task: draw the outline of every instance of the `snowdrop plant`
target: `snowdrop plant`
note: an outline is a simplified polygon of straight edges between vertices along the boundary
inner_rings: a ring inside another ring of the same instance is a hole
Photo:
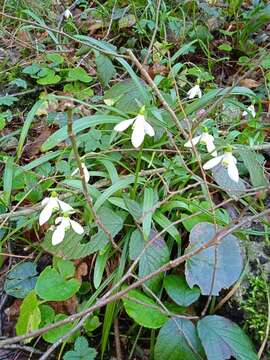
[[[247,109],[247,111],[243,111],[242,115],[244,116],[248,116],[250,113],[253,118],[257,117],[256,116],[256,112],[255,108],[253,104],[251,104]]]
[[[39,222],[40,226],[41,226],[47,222],[51,217],[53,213],[54,212],[60,210],[60,209],[65,212],[70,212],[74,210],[70,205],[59,199],[56,192],[52,192],[51,196],[47,197],[42,200],[42,206],[44,207],[39,216]]]
[[[189,99],[192,99],[196,97],[197,95],[200,99],[202,96],[202,92],[199,85],[198,84],[194,86],[187,92],[187,94]]]
[[[84,176],[86,183],[88,183],[90,179],[90,175],[86,166],[85,163],[82,163],[82,167],[84,175]],[[79,173],[79,168],[77,168],[72,172],[71,176],[74,176]]]
[[[52,236],[52,245],[57,245],[63,241],[65,236],[65,232],[71,228],[72,228],[74,232],[78,234],[82,234],[84,233],[84,229],[83,228],[79,223],[75,221],[70,219],[68,213],[64,213],[63,216],[59,217],[56,218],[55,223],[56,226]]]
[[[132,145],[136,148],[140,147],[144,140],[145,135],[150,135],[148,136],[152,137],[156,134],[153,128],[145,119],[144,112],[145,114],[145,107],[143,106],[140,111],[138,115],[134,118],[122,121],[114,127],[114,130],[118,132],[122,132],[132,125],[133,132],[132,133],[131,139]]]
[[[73,16],[70,10],[68,9],[65,10],[63,15],[65,19],[67,19],[71,17],[72,19]]]
[[[208,161],[203,165],[203,169],[208,170],[213,168],[220,163],[223,167],[227,168],[228,174],[228,175],[233,181],[238,182],[239,180],[239,175],[238,170],[236,164],[237,164],[237,160],[233,155],[231,149],[228,149],[223,155],[217,156],[212,159]]]
[[[190,140],[185,143],[184,146],[188,148],[191,148],[199,143],[205,145],[208,152],[215,157],[217,156],[217,153],[214,142],[214,137],[211,135],[206,131],[205,130],[202,134],[194,137]]]

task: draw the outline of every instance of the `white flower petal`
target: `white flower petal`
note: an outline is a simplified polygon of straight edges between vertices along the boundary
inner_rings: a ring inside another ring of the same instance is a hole
[[[114,127],[114,130],[120,132],[121,132],[127,129],[135,120],[135,118],[131,119],[130,119],[122,121]]]
[[[200,142],[202,135],[198,135],[200,136],[197,136],[193,138],[184,144],[185,147],[192,148],[192,143],[194,147],[197,143],[199,143]]]
[[[246,109],[249,111],[243,111],[242,115],[245,116],[249,115],[250,113],[252,117],[255,118],[256,116],[256,111],[254,106],[253,104],[251,105]]]
[[[77,167],[71,174],[71,176],[75,176],[79,171],[79,170]]]
[[[63,217],[57,217],[55,220],[55,224],[57,225],[58,224],[62,221]]]
[[[75,233],[76,232],[78,234],[83,234],[84,232],[84,230],[82,226],[77,222],[73,220],[70,220],[70,222],[71,226]]]
[[[153,128],[149,123],[145,121],[144,124],[144,132],[151,137],[153,137],[155,134],[155,132]]]
[[[82,164],[83,170],[86,183],[88,183],[90,179],[90,175],[87,168],[83,162]]]
[[[140,147],[140,146],[143,142],[145,135],[145,131],[144,126],[145,122],[144,117],[143,115],[138,115],[134,123],[132,135],[131,139],[132,145],[136,148]]]
[[[239,175],[237,167],[235,162],[234,161],[230,161],[227,168],[229,177],[234,181],[237,182],[239,181]]]
[[[200,98],[202,97],[202,92],[199,86],[200,85],[196,85],[190,89],[187,93],[189,99],[192,99],[197,96]]]
[[[68,212],[74,210],[71,206],[63,201],[62,201],[58,199],[58,203],[60,207],[63,212]]]
[[[215,146],[213,141],[209,141],[208,139],[208,143],[207,141],[206,146],[207,150],[212,156],[217,157],[217,151],[215,150]]]
[[[48,197],[46,197],[42,200],[41,205],[43,206],[47,205],[48,201],[49,203],[50,198]]]
[[[51,204],[49,202],[41,212],[39,216],[39,225],[41,226],[43,225],[49,220],[52,215],[53,211],[53,207],[49,205]]]
[[[203,169],[207,170],[212,168],[219,164],[222,160],[224,156],[225,155],[220,155],[222,156],[218,156],[208,161],[203,165]]]
[[[64,238],[65,234],[65,230],[64,225],[63,227],[61,223],[59,226],[57,226],[53,233],[52,238],[52,245],[56,245],[62,242]]]

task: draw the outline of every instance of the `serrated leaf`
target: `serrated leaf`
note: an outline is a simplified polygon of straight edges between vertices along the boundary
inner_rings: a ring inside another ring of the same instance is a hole
[[[258,154],[248,149],[244,149],[246,150],[240,150],[239,152],[244,164],[249,172],[251,180],[251,182],[254,187],[267,186],[270,184],[265,176],[262,164],[258,161]]]
[[[36,263],[30,262],[23,262],[25,263],[18,264],[12,268],[12,269],[8,274],[4,285],[4,289],[6,293],[17,298],[25,298],[30,291],[34,289],[37,279]]]
[[[258,360],[258,358],[249,339],[239,326],[231,321],[221,316],[214,315],[212,316],[207,316],[199,321],[197,327],[199,336],[205,350],[208,360],[225,360],[230,359],[232,355],[238,360]]]
[[[97,70],[97,74],[99,79],[100,79],[104,86],[107,86],[110,80],[115,76],[116,72],[114,65],[113,66],[112,62],[109,57],[104,55],[100,53],[96,53],[96,57],[95,59]]]
[[[203,295],[218,295],[221,289],[228,288],[237,281],[241,273],[243,266],[243,261],[239,245],[238,240],[234,235],[227,235],[221,239],[219,244],[216,247],[216,253],[214,246],[208,248],[195,255],[186,261],[185,268],[185,273],[187,282],[190,287],[197,285],[199,286]],[[213,239],[216,233],[215,225],[205,222],[194,226],[190,233],[189,241],[189,245],[185,252],[188,253],[195,250]]]
[[[200,295],[200,291],[198,287],[196,287],[190,288],[187,283],[184,277],[185,276],[177,275],[167,275],[164,281],[164,286],[166,291],[171,299],[175,301],[175,303],[181,306],[187,307],[193,303],[198,299]]]
[[[123,298],[122,300],[126,311],[129,316],[136,322],[142,326],[153,329],[159,328],[168,320],[167,316],[162,313],[159,308],[153,300],[138,290],[130,290],[127,295],[130,298]],[[146,305],[150,305],[149,307]]]
[[[39,326],[41,319],[41,314],[39,308],[39,302],[36,295],[35,291],[33,290],[26,296],[22,303],[20,307],[20,313],[16,326],[16,334],[18,335],[22,335],[35,330],[39,328]],[[25,341],[26,343],[31,341],[31,338]]]
[[[201,360],[203,357],[203,351],[198,337],[196,331],[195,327],[191,321],[183,319],[176,318],[172,318],[166,322],[160,330],[157,339],[154,351],[154,356],[155,360]]]
[[[76,339],[74,346],[74,350],[66,352],[63,359],[66,360],[93,360],[96,358],[97,352],[94,348],[90,348],[87,341],[85,337],[80,336],[80,337]]]

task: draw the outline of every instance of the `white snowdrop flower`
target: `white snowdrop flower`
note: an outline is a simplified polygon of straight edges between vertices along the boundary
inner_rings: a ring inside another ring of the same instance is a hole
[[[70,10],[68,9],[65,10],[63,15],[65,19],[67,19],[71,17],[72,19],[73,16]]]
[[[244,116],[248,116],[250,113],[254,119],[256,116],[256,111],[254,106],[253,104],[251,105],[246,109],[249,111],[243,111],[242,115]]]
[[[234,181],[237,182],[239,181],[239,175],[238,170],[236,165],[237,163],[237,159],[233,156],[231,151],[226,151],[223,155],[214,157],[214,158],[206,162],[203,166],[204,169],[207,170],[211,169],[220,163],[227,169],[229,177]]]
[[[42,206],[44,207],[40,214],[39,218],[39,222],[40,226],[44,224],[49,220],[52,215],[54,211],[56,211],[60,209],[65,212],[69,212],[73,210],[73,208],[68,204],[63,201],[59,200],[56,193],[54,192],[53,192],[50,197],[47,197],[42,200]]]
[[[77,234],[81,234],[85,233],[83,228],[79,223],[75,221],[70,219],[67,214],[65,214],[61,217],[57,217],[55,221],[56,226],[52,236],[52,245],[57,245],[62,242],[65,236],[65,232],[71,227],[75,233],[76,232]]]
[[[187,93],[189,99],[192,99],[196,97],[197,95],[200,99],[202,96],[202,92],[199,85],[196,85],[192,87]]]
[[[214,141],[214,137],[207,132],[203,132],[202,134],[195,137],[190,140],[183,145],[186,147],[191,148],[197,144],[200,143],[206,146],[207,151],[212,154],[215,158],[217,156],[217,152],[215,149]]]
[[[86,166],[83,162],[82,164],[82,167],[84,175],[84,176],[86,183],[88,183],[90,179],[90,175]],[[78,172],[79,174],[79,168],[77,168],[72,172],[71,176],[73,176],[77,174]]]
[[[121,132],[125,130],[130,126],[132,125],[133,130],[131,139],[132,145],[136,148],[140,147],[144,140],[144,138],[146,134],[150,136],[152,138],[155,134],[153,127],[145,120],[144,111],[144,106],[136,117],[131,119],[125,120],[116,125],[114,128],[115,131]]]

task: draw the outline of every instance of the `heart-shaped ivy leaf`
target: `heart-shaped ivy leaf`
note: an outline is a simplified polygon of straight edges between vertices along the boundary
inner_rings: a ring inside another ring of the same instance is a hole
[[[243,262],[238,240],[234,235],[228,235],[221,239],[218,245],[207,248],[186,261],[185,270],[186,279],[189,286],[193,288],[194,284],[199,286],[203,295],[218,295],[221,289],[230,287],[233,283],[237,281],[241,273],[243,266]],[[206,222],[202,222],[193,227],[189,239],[190,243],[185,253],[191,252],[205,244],[215,237],[216,230],[214,225]]]
[[[198,322],[197,329],[200,338],[206,353],[208,360],[226,360],[231,358],[232,356],[238,360],[258,360],[258,358],[249,339],[239,326],[231,321],[221,316],[214,315],[212,316],[207,316]]]
[[[53,268],[50,265],[43,270],[38,279],[35,288],[37,293],[39,297],[47,301],[63,301],[68,299],[72,296],[79,290],[80,286],[80,282],[76,279],[67,279],[65,275],[61,270],[63,270],[63,265],[60,270]],[[66,259],[61,261],[67,261]]]

